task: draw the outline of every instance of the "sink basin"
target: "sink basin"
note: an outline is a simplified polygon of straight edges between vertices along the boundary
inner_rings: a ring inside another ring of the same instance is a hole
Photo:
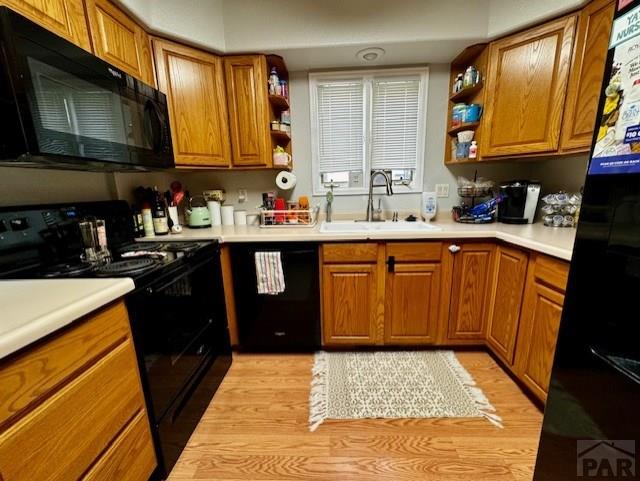
[[[442,228],[432,224],[423,222],[405,222],[407,221],[392,222],[388,221],[384,222],[371,222],[341,221],[331,222],[329,223],[325,221],[320,225],[320,232],[325,233],[353,233],[396,232],[405,232],[409,233],[418,232],[433,232],[442,230]]]

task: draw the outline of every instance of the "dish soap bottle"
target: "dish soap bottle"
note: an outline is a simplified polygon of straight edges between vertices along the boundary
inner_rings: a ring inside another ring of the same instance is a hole
[[[421,213],[422,216],[425,221],[429,221],[436,216],[437,208],[437,197],[435,192],[422,192]]]

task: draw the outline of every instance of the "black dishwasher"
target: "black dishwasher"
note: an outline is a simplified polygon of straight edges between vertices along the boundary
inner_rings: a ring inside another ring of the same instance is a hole
[[[231,248],[231,253],[240,349],[244,351],[312,351],[320,348],[320,304],[318,246],[312,243],[284,243],[235,244]],[[285,291],[276,295],[266,295],[258,294],[255,264],[255,252],[280,251],[285,284]]]

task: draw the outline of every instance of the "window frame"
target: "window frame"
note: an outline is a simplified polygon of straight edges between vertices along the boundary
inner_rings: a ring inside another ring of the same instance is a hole
[[[426,122],[428,99],[429,67],[425,66],[413,67],[349,70],[313,72],[309,74],[310,113],[312,180],[312,194],[318,196],[325,195],[329,189],[323,184],[319,170],[319,124],[317,98],[317,87],[319,83],[329,81],[341,81],[359,79],[363,81],[364,108],[363,133],[364,144],[363,173],[362,187],[345,187],[339,186],[334,189],[334,195],[362,195],[368,193],[370,177],[372,153],[372,130],[373,80],[399,78],[405,76],[416,75],[420,76],[420,85],[418,111],[417,163],[413,180],[410,185],[394,184],[394,194],[413,193],[421,193],[423,188],[424,166],[426,155]]]

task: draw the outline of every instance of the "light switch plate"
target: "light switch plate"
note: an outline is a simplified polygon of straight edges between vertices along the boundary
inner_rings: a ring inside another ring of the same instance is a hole
[[[436,184],[435,186],[436,194],[438,198],[444,198],[449,197],[449,184]]]

